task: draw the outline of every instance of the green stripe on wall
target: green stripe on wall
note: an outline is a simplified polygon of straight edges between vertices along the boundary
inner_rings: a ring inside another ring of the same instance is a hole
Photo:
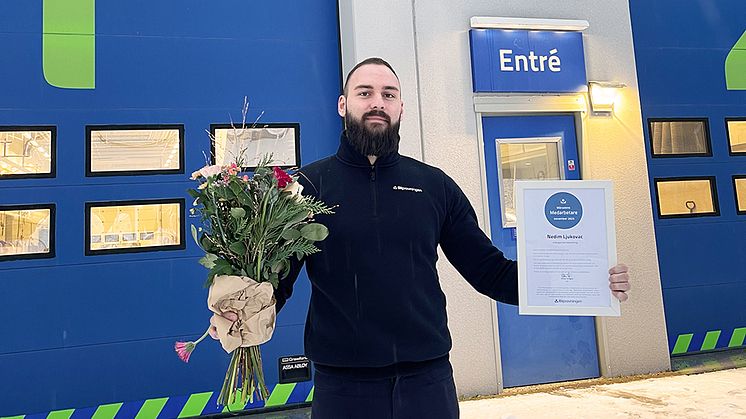
[[[47,417],[47,419],[69,419],[72,415],[74,413],[75,409],[66,409],[68,410],[51,411]]]
[[[673,349],[672,354],[673,355],[679,354],[687,352],[690,344],[694,334],[682,334],[684,335],[679,335]]]
[[[240,402],[241,396],[241,391],[237,392],[236,400],[237,400],[235,403],[224,406],[223,410],[222,411],[223,413],[228,412],[234,412],[244,410],[245,408],[246,403],[242,403]]]
[[[313,399],[314,392],[315,386],[311,388],[311,391],[310,391],[308,396],[305,401],[307,402],[311,402]]]
[[[168,400],[168,398],[161,398],[155,399],[146,400],[142,407],[140,409],[135,419],[153,419],[157,417],[160,413],[164,407]]]
[[[19,415],[21,416],[7,417],[0,417],[0,419],[24,419],[25,417],[25,415]]]
[[[733,333],[728,346],[733,347],[742,346],[746,337],[746,327],[742,328],[738,328],[734,329]]]
[[[289,384],[277,384],[274,388],[269,398],[265,404],[266,407],[285,405],[291,393],[297,384],[291,383]]]
[[[185,405],[178,416],[178,418],[181,418],[201,415],[204,409],[213,393],[214,392],[207,392],[201,393],[192,394],[187,401]]]
[[[91,418],[92,419],[113,419],[121,408],[124,403],[116,403],[112,404],[104,405],[99,406]]]
[[[708,331],[702,344],[700,350],[711,350],[715,348],[719,339],[721,333],[720,329],[715,331]]]

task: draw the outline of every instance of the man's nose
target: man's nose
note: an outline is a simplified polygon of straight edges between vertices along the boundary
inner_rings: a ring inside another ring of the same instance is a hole
[[[383,100],[383,96],[381,95],[374,95],[373,99],[371,102],[371,107],[374,109],[383,109],[385,101]]]

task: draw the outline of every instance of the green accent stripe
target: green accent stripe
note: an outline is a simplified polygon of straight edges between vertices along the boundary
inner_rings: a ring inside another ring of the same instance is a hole
[[[726,88],[729,90],[746,90],[746,32],[744,32],[728,54],[725,61],[725,70]]]
[[[672,354],[673,355],[679,354],[687,352],[690,344],[694,334],[682,334],[684,335],[679,335],[673,349]]]
[[[224,406],[223,410],[222,411],[223,413],[230,412],[235,412],[240,411],[245,409],[245,403],[241,403],[240,401],[236,401],[235,403],[228,405]],[[236,399],[239,400],[241,399],[241,391],[238,391],[237,394]]]
[[[187,401],[185,405],[178,416],[178,418],[181,418],[201,415],[204,409],[213,393],[214,392],[206,392],[200,393],[192,394]]]
[[[24,419],[25,417],[25,415],[19,415],[21,416],[5,417],[0,417],[0,419]]]
[[[702,344],[701,350],[711,350],[715,348],[719,339],[721,333],[720,329],[715,331],[708,331]]]
[[[136,416],[135,419],[155,419],[159,415],[169,399],[170,398],[163,398],[146,400]]]
[[[75,409],[66,409],[68,410],[51,411],[47,417],[47,419],[69,419],[72,415],[74,413]]]
[[[741,328],[735,328],[733,332],[728,347],[735,347],[742,346],[746,337],[746,327]]]
[[[266,401],[265,406],[269,407],[274,406],[278,406],[285,405],[289,397],[296,385],[294,382],[289,384],[277,384],[274,388],[268,400]]]
[[[305,401],[307,402],[311,402],[313,399],[314,392],[315,388],[315,386],[313,386],[310,391],[308,396]]]
[[[43,33],[47,34],[51,33],[66,34],[84,34],[93,35],[95,32],[95,0],[44,0],[43,5]]]
[[[42,45],[42,64],[44,77],[48,84],[59,88],[78,89],[95,89],[95,35],[59,34],[43,34]]]
[[[92,415],[91,419],[113,419],[121,408],[124,403],[116,403],[114,404],[102,405],[98,407],[94,414]]]

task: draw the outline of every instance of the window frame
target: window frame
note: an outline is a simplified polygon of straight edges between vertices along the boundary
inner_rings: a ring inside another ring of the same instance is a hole
[[[106,201],[89,201],[85,202],[84,230],[84,240],[85,256],[92,256],[118,254],[137,253],[164,251],[173,251],[186,249],[186,224],[187,218],[185,214],[186,203],[184,198],[165,198],[163,199],[149,199]],[[155,204],[179,204],[180,227],[179,225],[180,243],[175,245],[167,245],[140,247],[130,247],[110,249],[94,250],[91,249],[91,212],[92,208],[109,207],[143,205],[152,205]]]
[[[738,195],[737,183],[735,182],[739,179],[745,179],[746,181],[746,174],[740,174],[738,175],[732,175],[732,181],[734,196],[736,213],[739,215],[746,215],[746,210],[741,210],[739,206]]]
[[[294,122],[290,123],[261,123],[251,124],[257,126],[245,126],[244,129],[269,128],[293,128],[295,133],[294,140],[294,149],[296,164],[294,165],[283,165],[278,167],[285,169],[297,168],[301,167],[300,132],[300,123]],[[210,164],[216,164],[215,147],[215,133],[217,129],[243,129],[231,123],[212,123],[210,126]],[[245,166],[240,169],[246,172],[250,172],[256,169],[256,166]]]
[[[85,125],[85,177],[133,176],[159,175],[172,174],[185,174],[185,128],[184,124],[130,124],[126,125]],[[92,150],[91,137],[93,131],[113,131],[136,130],[172,130],[177,129],[179,133],[179,146],[178,159],[179,167],[175,169],[132,170],[118,171],[92,171]]]
[[[657,177],[653,179],[653,185],[655,193],[657,209],[657,214],[659,219],[684,218],[713,217],[721,215],[717,192],[716,176],[688,176],[686,177]],[[660,195],[658,187],[658,182],[691,181],[699,181],[701,180],[705,180],[709,181],[711,195],[713,207],[713,212],[689,214],[673,214],[663,215],[661,212],[661,206]]]
[[[31,179],[52,178],[56,178],[57,146],[57,126],[51,125],[14,125],[10,126],[0,126],[0,132],[49,131],[51,132],[50,151],[50,169],[49,173],[41,173],[0,175],[0,181],[14,179]]]
[[[684,117],[680,118],[647,118],[648,128],[648,140],[650,148],[650,154],[653,159],[662,158],[676,158],[699,157],[712,157],[713,153],[711,135],[709,121],[709,117]],[[652,135],[653,129],[653,123],[657,122],[703,122],[704,129],[707,148],[707,153],[695,153],[663,154],[655,154]]]
[[[0,205],[0,211],[34,210],[39,209],[46,209],[50,210],[49,239],[49,251],[45,253],[32,253],[22,254],[0,255],[0,262],[15,260],[42,259],[56,258],[56,204],[52,203],[38,203],[36,204],[24,204]]]
[[[746,117],[725,117],[725,126],[727,142],[729,156],[746,156],[746,152],[733,152],[732,147],[731,139],[731,135],[728,122],[744,122],[746,125]]]

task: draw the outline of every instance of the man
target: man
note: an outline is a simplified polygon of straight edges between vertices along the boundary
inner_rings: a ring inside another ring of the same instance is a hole
[[[445,297],[440,287],[436,267],[438,245],[463,277],[478,291],[496,300],[515,305],[518,300],[516,263],[504,257],[479,228],[474,210],[456,183],[441,170],[398,154],[399,126],[404,111],[399,80],[391,66],[380,58],[370,58],[356,65],[349,74],[338,102],[338,114],[344,118],[345,127],[337,154],[301,168],[304,191],[330,205],[338,205],[335,215],[317,217],[330,231],[328,238],[317,244],[322,251],[304,260],[313,289],[305,329],[305,352],[315,365],[315,384],[312,417],[322,419],[355,418],[458,418],[458,404],[451,366],[448,357],[452,342],[447,326]],[[618,265],[610,270],[610,288],[619,300],[626,301],[629,284],[626,266]],[[295,263],[288,278],[282,280],[275,294],[279,311],[290,295],[302,263]]]

